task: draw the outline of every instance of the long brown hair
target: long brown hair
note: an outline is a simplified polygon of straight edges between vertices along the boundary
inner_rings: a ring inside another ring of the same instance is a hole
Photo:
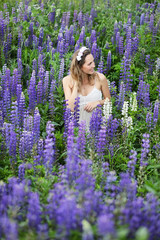
[[[84,63],[85,63],[85,59],[87,55],[91,54],[91,53],[90,49],[87,48],[83,53],[82,57],[81,55],[81,60],[79,61],[77,60],[77,56],[80,50],[79,48],[74,54],[73,53],[70,69],[71,76],[73,79],[74,80],[78,82],[78,85],[79,89],[82,83],[83,77],[84,79],[84,74],[82,70],[81,69]],[[94,83],[95,76],[98,74],[94,73],[92,75],[88,74],[88,78],[89,84],[93,85]]]

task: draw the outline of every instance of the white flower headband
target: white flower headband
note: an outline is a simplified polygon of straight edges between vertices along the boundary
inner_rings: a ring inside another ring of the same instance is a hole
[[[76,58],[78,62],[79,61],[80,61],[82,57],[84,52],[87,48],[85,47],[81,47]]]

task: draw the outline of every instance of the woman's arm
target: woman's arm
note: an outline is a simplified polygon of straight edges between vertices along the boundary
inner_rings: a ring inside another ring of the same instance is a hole
[[[104,74],[100,74],[100,79],[101,89],[103,96],[103,100],[100,100],[99,103],[101,105],[103,105],[107,97],[110,101],[111,100],[111,96],[110,93],[107,79]]]
[[[65,77],[64,77],[62,81],[63,81],[63,87],[64,91],[65,99],[67,101],[68,107],[72,110],[70,111],[74,111],[74,107],[75,99],[77,98],[78,92],[78,85],[76,81],[73,83],[71,83],[71,76],[69,75]]]

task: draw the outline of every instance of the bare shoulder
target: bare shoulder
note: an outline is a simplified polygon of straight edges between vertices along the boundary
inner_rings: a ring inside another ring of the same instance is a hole
[[[64,77],[62,81],[63,83],[63,84],[67,85],[65,84],[69,85],[71,81],[71,75],[68,75]]]
[[[99,77],[100,82],[102,83],[106,81],[107,81],[107,80],[106,76],[102,73],[97,72],[97,73]]]

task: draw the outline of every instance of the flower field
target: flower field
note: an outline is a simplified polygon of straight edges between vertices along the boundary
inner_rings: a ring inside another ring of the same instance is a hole
[[[5,240],[59,240],[98,240],[160,240],[160,234],[160,64],[160,3],[156,1],[126,1],[120,0],[88,1],[37,0],[8,1],[4,0],[0,7],[0,239]],[[90,48],[95,60],[96,70],[102,73],[107,77],[111,95],[111,102],[105,101],[104,107],[98,106],[93,112],[88,130],[84,122],[78,123],[78,110],[79,98],[76,99],[74,114],[66,106],[62,85],[62,78],[68,74],[72,54],[83,45]]]

